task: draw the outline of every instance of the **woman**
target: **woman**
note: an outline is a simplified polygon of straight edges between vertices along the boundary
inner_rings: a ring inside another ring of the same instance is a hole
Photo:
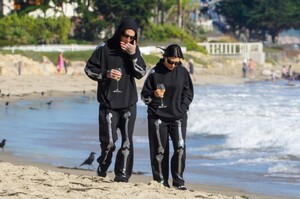
[[[150,150],[150,156],[153,178],[155,180],[167,187],[170,187],[168,182],[169,172],[169,137],[171,138],[173,145],[174,152],[171,159],[171,172],[173,180],[173,186],[180,190],[187,190],[183,177],[183,173],[185,168],[186,152],[185,142],[186,138],[187,112],[193,99],[193,85],[189,73],[186,68],[182,65],[181,60],[183,56],[180,46],[176,44],[172,44],[163,50],[163,56],[149,74],[145,81],[141,94],[142,99],[148,107],[148,131]],[[162,85],[163,84],[165,88],[159,88],[158,85]]]
[[[60,73],[62,69],[63,67],[64,69],[64,61],[63,52],[60,52],[58,57],[57,66],[57,72]]]

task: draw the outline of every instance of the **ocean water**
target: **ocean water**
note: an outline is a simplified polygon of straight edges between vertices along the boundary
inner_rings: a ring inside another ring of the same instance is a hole
[[[300,182],[300,83],[295,81],[293,86],[289,86],[285,80],[274,83],[267,82],[253,82],[237,85],[217,85],[195,86],[195,97],[189,112],[187,144],[187,158],[185,176],[186,182],[212,184],[242,188],[248,191],[257,193],[300,198],[299,188]],[[77,167],[88,156],[91,151],[95,151],[99,156],[98,127],[97,123],[98,111],[98,104],[94,96],[79,94],[72,97],[63,98],[47,97],[43,99],[26,101],[18,101],[7,106],[0,104],[0,139],[7,138],[7,145],[5,149],[18,156],[24,157],[36,162],[48,163],[56,166]],[[139,100],[138,105],[138,112],[134,140],[135,155],[134,170],[143,172],[147,175],[151,175],[147,134],[146,106]],[[46,104],[51,100],[51,105]],[[114,169],[112,164],[110,170]],[[94,167],[98,166],[94,162]]]

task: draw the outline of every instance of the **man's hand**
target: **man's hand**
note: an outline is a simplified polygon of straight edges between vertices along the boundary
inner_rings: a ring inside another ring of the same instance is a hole
[[[111,79],[117,80],[121,78],[122,74],[119,70],[113,69],[109,70],[107,72],[107,77]]]
[[[129,43],[122,42],[122,40],[120,43],[121,49],[126,52],[130,55],[133,55],[136,51],[136,40],[133,40],[133,44]]]

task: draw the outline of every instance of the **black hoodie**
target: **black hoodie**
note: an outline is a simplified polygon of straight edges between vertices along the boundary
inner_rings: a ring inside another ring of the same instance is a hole
[[[146,65],[137,46],[135,54],[131,55],[121,50],[120,43],[121,35],[126,29],[130,29],[134,30],[137,36],[137,25],[132,18],[125,18],[120,24],[112,38],[108,39],[107,41],[99,45],[88,60],[85,68],[85,72],[88,76],[90,78],[98,82],[97,95],[97,99],[100,104],[108,108],[115,109],[121,109],[126,108],[134,104],[138,101],[135,79],[133,78],[141,79],[146,73]],[[120,93],[113,92],[117,87],[117,80],[112,80],[106,77],[107,70],[114,69],[116,68],[122,68],[122,76],[119,82],[119,90],[123,91]],[[135,41],[137,38],[135,36]]]
[[[142,99],[148,107],[148,113],[150,116],[159,118],[165,121],[174,121],[186,117],[189,106],[193,99],[194,93],[193,89],[193,85],[189,74],[185,67],[181,64],[177,66],[172,70],[170,70],[163,65],[164,59],[161,59],[154,68],[150,71],[148,76],[144,84],[141,94]],[[160,98],[154,97],[154,92],[157,88],[156,89],[158,83],[162,83],[165,85],[166,89],[163,100],[163,103],[168,107],[164,108],[158,108],[161,104]]]

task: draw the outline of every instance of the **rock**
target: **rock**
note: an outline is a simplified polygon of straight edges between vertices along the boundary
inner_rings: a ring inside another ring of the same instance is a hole
[[[13,76],[20,75],[30,75],[35,74],[48,75],[56,73],[56,68],[53,63],[48,60],[49,61],[38,62],[31,59],[27,57],[16,54],[12,55],[10,54],[6,54],[8,55],[0,55],[0,75],[9,75]]]

